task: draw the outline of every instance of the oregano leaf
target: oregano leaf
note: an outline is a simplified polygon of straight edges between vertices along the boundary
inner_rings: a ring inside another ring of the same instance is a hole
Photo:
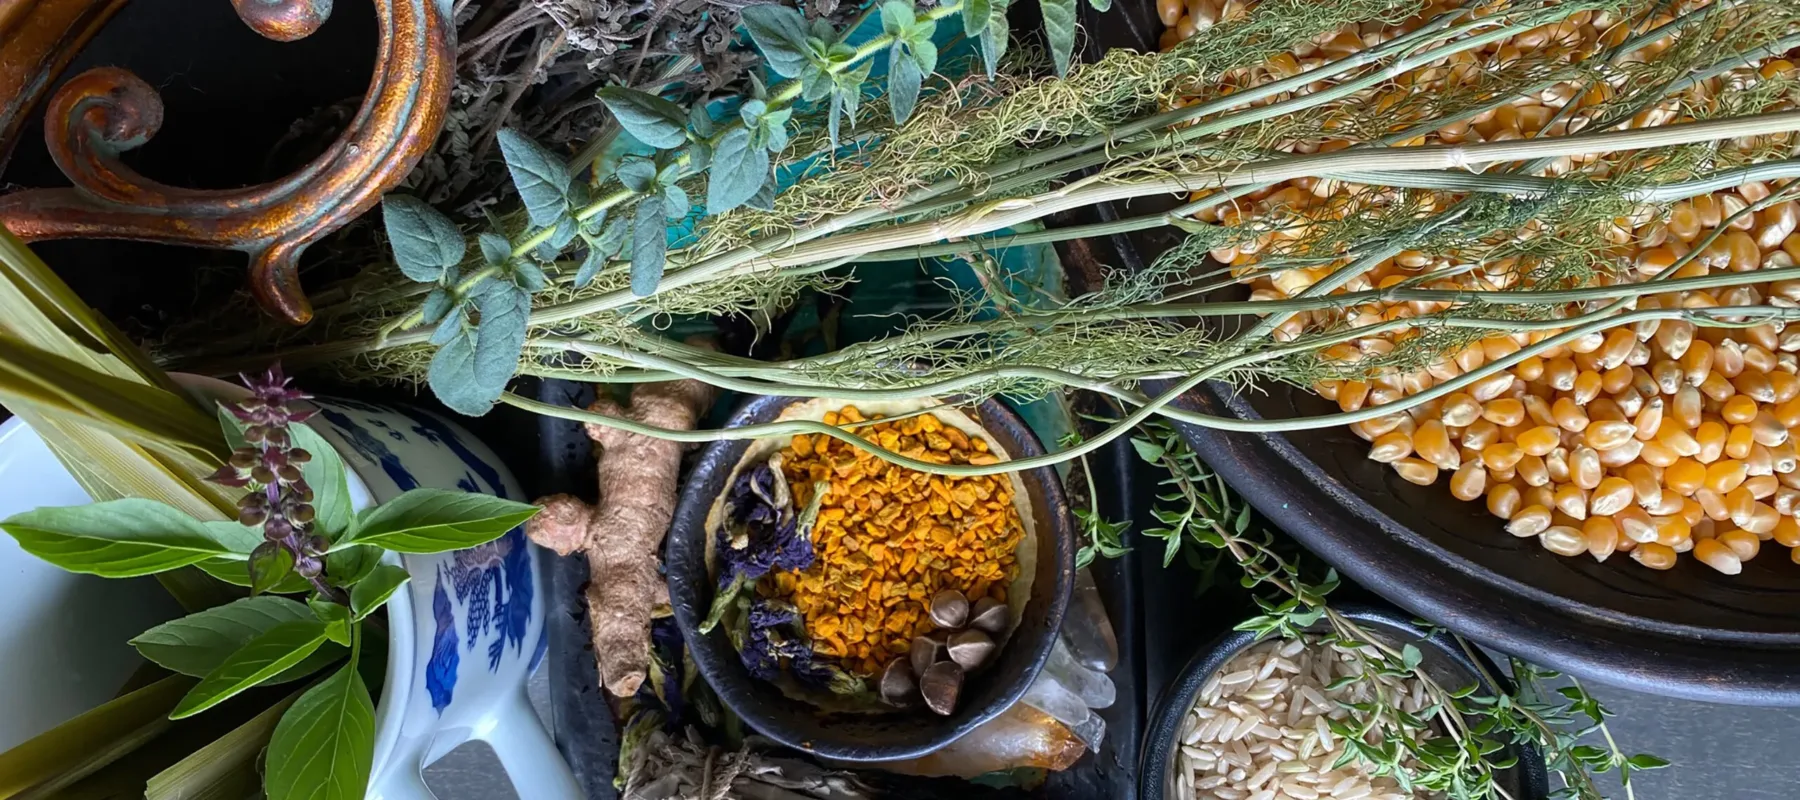
[[[900,44],[896,43],[889,49],[889,79],[888,83],[890,107],[896,122],[903,123],[909,118],[915,108],[922,84],[923,76],[918,64],[904,54]]]
[[[1076,0],[1040,0],[1040,8],[1043,19],[1047,42],[1057,75],[1066,75],[1069,69],[1076,40]]]
[[[667,237],[663,204],[654,200],[646,200],[638,205],[635,216],[631,264],[631,288],[634,296],[647,297],[654,294],[664,272],[667,246]]]
[[[741,13],[741,21],[752,40],[763,54],[766,62],[773,71],[785,78],[797,78],[811,57],[805,20],[797,9],[778,4],[764,4],[747,7]]]
[[[679,105],[656,95],[623,87],[609,87],[599,90],[598,97],[619,122],[622,128],[643,143],[657,149],[670,149],[683,144],[687,138],[684,126],[686,115]]]
[[[482,232],[477,239],[484,260],[487,264],[494,265],[505,264],[512,256],[512,245],[505,237],[493,232]]]
[[[504,127],[499,133],[498,138],[503,157],[532,223],[540,227],[551,225],[567,212],[567,194],[573,178],[563,158],[559,155],[514,129]]]
[[[389,194],[382,201],[384,224],[397,266],[406,277],[417,282],[435,282],[442,278],[446,269],[460,263],[466,248],[466,242],[454,222],[422,200],[404,194]]]
[[[755,194],[767,180],[769,173],[769,157],[767,151],[754,145],[749,130],[738,128],[727,132],[718,145],[708,186],[707,209],[708,214],[720,214],[739,206]]]

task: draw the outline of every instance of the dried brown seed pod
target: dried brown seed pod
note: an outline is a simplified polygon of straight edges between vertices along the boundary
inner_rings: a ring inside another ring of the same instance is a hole
[[[953,661],[945,661],[935,664],[923,674],[919,680],[919,687],[926,706],[936,713],[942,715],[948,715],[954,712],[963,682],[964,670]]]
[[[883,700],[893,706],[910,706],[916,696],[917,688],[913,670],[907,658],[895,658],[888,663],[880,677],[879,692]]]
[[[991,597],[983,597],[976,603],[968,623],[969,627],[984,631],[993,636],[1000,636],[1005,632],[1009,619],[1009,612],[1006,604]]]
[[[969,606],[967,599],[962,593],[953,589],[947,589],[937,593],[932,599],[930,607],[930,615],[934,623],[941,629],[957,629],[963,627],[968,618]]]
[[[940,660],[942,656],[943,643],[939,640],[930,636],[920,636],[913,639],[909,656],[911,666],[915,675],[923,675],[929,668]]]
[[[948,651],[950,659],[967,671],[973,671],[987,662],[997,648],[995,642],[984,632],[977,630],[965,630],[953,634],[948,641]]]

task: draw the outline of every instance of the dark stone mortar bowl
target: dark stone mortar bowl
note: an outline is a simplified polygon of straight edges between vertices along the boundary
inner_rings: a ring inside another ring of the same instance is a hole
[[[705,564],[706,518],[734,467],[749,447],[750,441],[714,442],[702,452],[683,489],[666,545],[665,561],[674,615],[698,670],[722,701],[751,727],[777,742],[825,758],[858,762],[906,759],[931,753],[1005,711],[1024,694],[1048,658],[1069,600],[1074,574],[1075,530],[1059,477],[1053,468],[1031,469],[1020,474],[1036,523],[1038,554],[1034,583],[1020,622],[992,665],[969,677],[954,714],[942,717],[921,709],[885,714],[830,714],[784,695],[776,686],[750,677],[722,627],[702,636],[697,629],[708,613],[717,587]],[[997,401],[987,400],[975,406],[975,418],[1014,459],[1044,453],[1043,446],[1020,417]],[[732,427],[772,421],[797,398],[757,397],[744,404],[727,423]]]
[[[1206,681],[1234,657],[1260,640],[1253,632],[1231,630],[1198,649],[1171,685],[1164,691],[1147,723],[1138,778],[1138,800],[1163,800],[1177,796],[1170,783],[1179,750],[1183,723]],[[1334,608],[1369,633],[1391,644],[1416,644],[1423,655],[1421,663],[1427,675],[1450,690],[1478,683],[1489,693],[1496,689],[1483,675],[1502,681],[1499,691],[1511,691],[1505,675],[1481,651],[1467,652],[1442,630],[1428,632],[1417,627],[1409,616],[1391,607],[1350,603],[1333,603]],[[1509,745],[1505,754],[1518,757],[1517,764],[1496,777],[1496,782],[1509,796],[1518,800],[1541,800],[1548,796],[1548,779],[1542,756],[1534,747]],[[1329,624],[1321,620],[1314,630],[1325,631]]]

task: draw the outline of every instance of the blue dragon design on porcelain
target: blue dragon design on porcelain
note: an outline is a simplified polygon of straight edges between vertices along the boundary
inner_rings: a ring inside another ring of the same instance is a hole
[[[491,635],[486,651],[489,672],[497,671],[509,644],[516,653],[524,654],[524,639],[529,628],[534,587],[531,561],[522,528],[516,528],[493,542],[447,555],[434,578],[432,606],[435,629],[431,653],[424,667],[425,684],[433,706],[440,714],[452,702],[461,658],[459,644],[471,651]],[[409,433],[451,451],[466,467],[456,486],[465,491],[509,496],[498,470],[469,450],[443,421],[419,411],[390,409],[332,397],[320,415],[343,435],[353,450],[377,465],[403,492],[420,484],[390,449],[385,439],[406,444]],[[414,423],[405,431],[383,420],[403,415]],[[455,629],[458,606],[464,611],[465,629],[461,637]],[[534,643],[532,658],[535,663],[547,642]],[[358,420],[339,409],[363,412]]]

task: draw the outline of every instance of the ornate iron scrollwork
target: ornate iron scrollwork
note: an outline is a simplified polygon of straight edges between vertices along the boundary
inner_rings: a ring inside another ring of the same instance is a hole
[[[125,70],[107,67],[89,70],[68,81],[53,96],[46,112],[46,143],[56,164],[74,184],[73,188],[29,189],[0,196],[0,223],[27,241],[66,238],[117,238],[245,251],[249,255],[251,290],[263,308],[298,325],[309,321],[313,313],[297,279],[297,261],[304,248],[370,208],[416,164],[442,129],[454,72],[454,32],[446,2],[435,0],[375,0],[380,28],[380,50],[371,86],[356,117],[330,148],[299,171],[274,182],[232,190],[197,190],[164,185],[138,174],[119,161],[119,153],[144,144],[160,127],[163,106],[154,88]],[[331,0],[232,0],[240,17],[262,36],[285,42],[303,38],[317,29],[328,16]],[[121,3],[111,0],[0,0],[0,33],[38,13],[57,13],[57,19],[94,26]],[[56,54],[58,43],[35,39],[0,43],[0,91],[31,92],[32,82],[7,73],[10,53]],[[63,30],[58,41],[77,48],[92,31]],[[0,136],[9,133],[7,113],[16,99],[0,95]],[[53,76],[40,76],[37,91]]]

